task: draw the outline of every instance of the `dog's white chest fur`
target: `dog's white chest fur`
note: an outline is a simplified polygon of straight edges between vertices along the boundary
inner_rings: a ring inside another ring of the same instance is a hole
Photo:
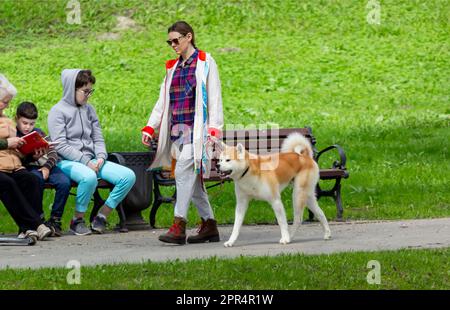
[[[235,182],[243,194],[244,194],[250,198],[254,198],[259,199],[273,201],[273,194],[272,190],[269,185],[265,182],[260,182],[257,177],[253,176],[245,177],[237,182]]]

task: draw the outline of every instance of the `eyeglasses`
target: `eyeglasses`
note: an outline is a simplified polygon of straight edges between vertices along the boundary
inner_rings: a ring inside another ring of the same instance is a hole
[[[178,45],[180,44],[179,39],[183,38],[184,37],[186,36],[184,35],[183,35],[179,37],[171,40],[167,40],[166,43],[170,46],[172,46],[172,43],[176,44],[174,45]]]
[[[78,89],[77,91],[79,91],[83,93],[85,97],[89,97],[94,93],[95,89],[87,90]]]

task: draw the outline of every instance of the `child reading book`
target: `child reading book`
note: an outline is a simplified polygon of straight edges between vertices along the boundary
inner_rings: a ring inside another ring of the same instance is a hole
[[[57,152],[52,146],[47,144],[47,150],[44,148],[38,148],[33,152],[27,155],[23,161],[27,169],[38,177],[40,181],[41,193],[44,191],[44,184],[47,182],[55,186],[56,191],[51,213],[49,220],[44,223],[53,231],[52,236],[62,236],[61,220],[66,202],[68,198],[71,186],[71,181],[56,165],[58,158]],[[23,137],[35,132],[39,134],[42,138],[45,137],[45,133],[40,129],[34,126],[38,117],[38,111],[35,105],[30,102],[22,102],[17,108],[16,114],[17,132],[17,137]],[[27,146],[28,143],[18,150],[22,151],[22,148]]]
[[[49,143],[45,140],[46,139],[40,135],[37,131],[33,131],[21,137],[25,142],[22,146],[17,149],[24,155],[29,155],[33,153],[34,153],[40,149],[45,149],[41,151],[45,151],[49,146]]]

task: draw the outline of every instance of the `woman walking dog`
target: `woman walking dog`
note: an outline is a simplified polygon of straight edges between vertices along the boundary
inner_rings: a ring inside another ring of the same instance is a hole
[[[213,212],[201,177],[208,177],[210,168],[210,159],[208,155],[208,146],[221,136],[223,125],[223,116],[220,80],[216,63],[209,53],[200,50],[196,48],[194,31],[190,25],[183,21],[178,21],[168,28],[168,38],[167,43],[179,57],[166,63],[166,75],[161,86],[159,98],[153,110],[146,126],[142,129],[142,143],[148,146],[153,138],[158,135],[158,147],[151,169],[171,165],[172,158],[176,159],[175,172],[176,191],[177,195],[174,213],[174,222],[167,233],[160,236],[159,240],[167,243],[186,244],[186,225],[188,209],[191,199],[197,208],[202,220],[197,235],[188,237],[187,243],[215,242],[219,241],[219,234]]]

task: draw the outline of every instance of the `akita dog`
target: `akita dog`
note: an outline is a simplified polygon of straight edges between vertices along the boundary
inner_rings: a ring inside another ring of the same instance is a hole
[[[239,234],[250,199],[264,200],[269,202],[274,210],[281,233],[280,244],[290,243],[296,231],[302,222],[304,207],[308,207],[320,222],[324,231],[324,239],[331,239],[331,234],[327,220],[323,212],[318,205],[315,193],[315,188],[319,178],[319,168],[313,157],[313,151],[310,143],[301,133],[292,133],[285,140],[282,145],[281,153],[258,156],[247,152],[242,144],[232,147],[222,144],[222,149],[217,166],[219,173],[223,176],[230,176],[235,184],[236,204],[234,225],[231,236],[224,246],[229,247],[233,246]],[[283,204],[281,200],[281,192],[293,180],[293,198],[294,221],[289,234],[286,216]]]

